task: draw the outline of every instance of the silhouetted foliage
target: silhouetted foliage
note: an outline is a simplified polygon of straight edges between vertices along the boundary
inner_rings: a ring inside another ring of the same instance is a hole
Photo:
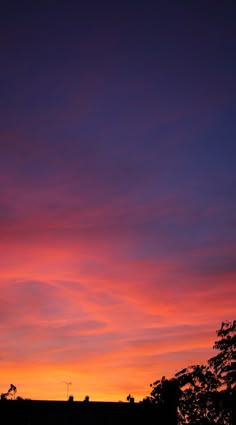
[[[4,400],[6,400],[10,398],[12,399],[15,398],[15,393],[16,395],[17,390],[16,386],[12,384],[10,384],[10,387],[6,393],[2,393],[1,395],[1,399]]]
[[[171,404],[171,405],[176,404],[176,406],[181,395],[181,391],[177,381],[175,378],[173,378],[169,380],[164,377],[166,376],[164,376],[159,380],[150,385],[154,388],[153,389],[151,393],[151,398],[154,402],[154,400],[160,404],[168,406]]]
[[[170,379],[166,379],[165,377],[151,384],[152,390],[150,396],[145,400],[153,403],[162,404],[176,405],[178,409],[178,423],[182,425],[184,424],[199,425],[210,425],[214,424],[221,425],[232,425],[234,419],[232,415],[234,403],[236,404],[235,396],[236,382],[235,376],[236,352],[236,321],[232,322],[223,322],[221,328],[215,332],[219,338],[212,347],[220,351],[216,356],[209,359],[206,365],[196,365],[190,366],[179,371]]]
[[[181,396],[179,400],[179,407],[178,411],[179,421],[180,424],[210,424],[216,423],[219,424],[226,424],[226,418],[228,417],[228,413],[221,405],[218,389],[219,385],[219,381],[214,372],[208,366],[202,365],[195,365],[188,368],[182,373],[178,373],[176,379],[180,389],[181,389]]]
[[[217,335],[220,339],[216,341],[213,348],[219,350],[219,354],[209,360],[209,364],[213,367],[222,384],[227,386],[227,389],[232,390],[235,388],[236,384],[236,319],[232,322],[222,322],[221,328],[216,331]]]

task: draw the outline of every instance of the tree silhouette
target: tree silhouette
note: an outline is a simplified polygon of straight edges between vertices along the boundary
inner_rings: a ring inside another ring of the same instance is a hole
[[[177,408],[178,412],[178,424],[205,425],[230,425],[235,423],[235,409],[236,401],[235,397],[236,387],[236,321],[232,322],[223,322],[220,329],[216,331],[218,338],[213,347],[220,351],[216,356],[209,359],[206,365],[196,365],[190,366],[179,371],[169,380],[164,377],[151,384],[152,390],[150,396],[145,400],[162,405],[169,404]]]
[[[228,423],[226,420],[228,416],[228,412],[226,412],[222,409],[218,392],[219,382],[215,374],[208,365],[193,365],[179,372],[175,375],[178,384],[181,389],[181,396],[179,402],[179,423],[184,424],[188,423],[196,425],[195,424],[209,425],[215,423],[224,425]]]
[[[209,359],[208,363],[214,368],[216,374],[220,382],[221,396],[221,400],[223,407],[231,409],[232,415],[232,424],[236,424],[236,319],[232,322],[228,321],[222,323],[221,328],[215,332],[219,339],[215,343],[213,348],[219,350],[218,354],[210,359]]]
[[[11,384],[10,385],[10,386],[7,392],[6,393],[2,393],[1,395],[1,399],[6,400],[10,395],[11,399],[15,399],[15,395],[17,391],[17,389],[15,385]]]
[[[236,319],[232,322],[222,322],[221,328],[216,331],[217,335],[220,339],[215,342],[214,349],[221,351],[217,355],[208,360],[209,363],[214,369],[217,375],[222,383],[222,385],[226,385],[228,390],[233,390],[236,385]]]
[[[176,424],[177,416],[177,410],[181,393],[181,391],[176,379],[173,378],[169,380],[164,376],[161,379],[150,385],[154,388],[151,393],[151,397],[143,401],[149,401],[157,403],[161,407],[163,407],[165,412],[168,417],[167,422],[173,425]]]

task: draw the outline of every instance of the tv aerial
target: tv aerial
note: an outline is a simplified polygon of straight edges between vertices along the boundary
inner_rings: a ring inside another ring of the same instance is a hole
[[[69,398],[69,386],[72,385],[72,382],[62,381],[66,384],[67,388],[67,401]]]

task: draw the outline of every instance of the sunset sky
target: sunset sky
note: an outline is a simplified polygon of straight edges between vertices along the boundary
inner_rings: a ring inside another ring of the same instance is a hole
[[[91,400],[124,401],[130,392],[137,402],[150,394],[150,384],[164,375],[169,378],[182,367],[204,362],[217,351],[212,349],[221,321],[236,319],[236,54],[236,6],[234,1],[186,0],[134,0],[94,1],[58,0],[26,1],[3,1],[0,16],[0,268],[0,393],[7,391],[12,382],[17,388],[17,395],[25,398],[63,400],[67,397],[67,382],[72,382],[68,389],[77,401],[89,395]]]

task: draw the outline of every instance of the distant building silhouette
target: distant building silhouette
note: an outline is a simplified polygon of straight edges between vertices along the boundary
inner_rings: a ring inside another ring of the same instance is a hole
[[[9,424],[32,425],[37,425],[41,424],[48,425],[54,424],[61,425],[69,424],[92,425],[134,425],[140,422],[144,424],[176,425],[177,418],[170,417],[169,412],[171,409],[152,403],[134,402],[134,398],[130,396],[128,402],[99,402],[89,401],[89,396],[86,396],[84,401],[75,401],[71,402],[65,401],[47,401],[8,399],[4,400],[0,400],[0,415],[7,418]]]

